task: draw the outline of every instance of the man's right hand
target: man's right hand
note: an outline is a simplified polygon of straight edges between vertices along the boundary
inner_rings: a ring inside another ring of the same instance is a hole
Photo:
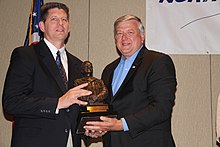
[[[81,88],[83,88],[89,85],[87,84],[89,83],[84,83],[69,90],[62,96],[59,98],[57,109],[60,109],[67,108],[72,105],[74,104],[83,105],[87,105],[87,102],[81,101],[77,99],[82,96],[87,96],[92,94],[92,92],[84,89]]]

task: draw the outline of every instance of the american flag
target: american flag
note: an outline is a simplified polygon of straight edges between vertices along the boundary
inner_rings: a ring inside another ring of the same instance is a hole
[[[40,9],[43,4],[44,4],[43,0],[32,0],[32,4],[30,12],[29,17],[28,27],[26,37],[24,44],[24,46],[28,46],[29,45],[34,44],[40,41],[40,39],[42,39],[43,34],[40,30],[38,25],[40,21]]]

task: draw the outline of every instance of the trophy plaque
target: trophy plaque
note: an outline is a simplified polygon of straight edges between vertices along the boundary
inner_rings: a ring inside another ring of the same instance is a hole
[[[76,133],[79,134],[84,134],[85,130],[83,127],[86,123],[88,121],[101,121],[99,116],[116,117],[118,116],[112,111],[112,107],[109,104],[105,103],[105,98],[107,97],[108,93],[108,91],[103,81],[92,76],[93,70],[92,62],[86,61],[84,62],[83,62],[81,67],[81,71],[84,76],[83,78],[77,79],[74,81],[74,85],[76,86],[84,83],[88,83],[88,86],[83,89],[85,89],[93,92],[92,93],[92,94],[88,96],[83,96],[78,99],[84,101],[88,102],[88,105],[84,106],[81,106],[80,110],[79,121],[77,131]]]

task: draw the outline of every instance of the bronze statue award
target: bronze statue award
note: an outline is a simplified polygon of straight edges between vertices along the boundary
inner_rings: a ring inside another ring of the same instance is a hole
[[[80,100],[89,102],[87,106],[81,106],[79,125],[78,129],[77,130],[77,134],[84,134],[85,131],[83,127],[87,121],[95,121],[99,120],[100,116],[116,117],[113,112],[111,106],[105,103],[105,98],[107,97],[108,93],[108,91],[102,80],[97,78],[93,77],[93,67],[91,62],[87,61],[86,61],[84,62],[83,62],[81,67],[81,71],[84,76],[83,78],[78,79],[74,81],[74,86],[76,86],[84,83],[88,83],[88,86],[84,88],[84,89],[92,91],[92,94],[88,96],[84,96],[79,98]]]

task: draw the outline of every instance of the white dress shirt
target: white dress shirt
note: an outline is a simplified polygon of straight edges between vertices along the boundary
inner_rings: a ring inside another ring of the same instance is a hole
[[[60,51],[61,61],[65,70],[67,78],[68,81],[68,65],[66,52],[65,48],[65,44],[62,48],[58,49],[51,43],[46,39],[44,37],[44,40],[51,52],[54,58],[55,61],[57,56],[57,52],[58,50]],[[71,133],[71,129],[69,132],[68,142],[67,143],[67,147],[73,147],[72,137]],[[58,114],[59,114],[59,109],[57,109],[55,113]]]

